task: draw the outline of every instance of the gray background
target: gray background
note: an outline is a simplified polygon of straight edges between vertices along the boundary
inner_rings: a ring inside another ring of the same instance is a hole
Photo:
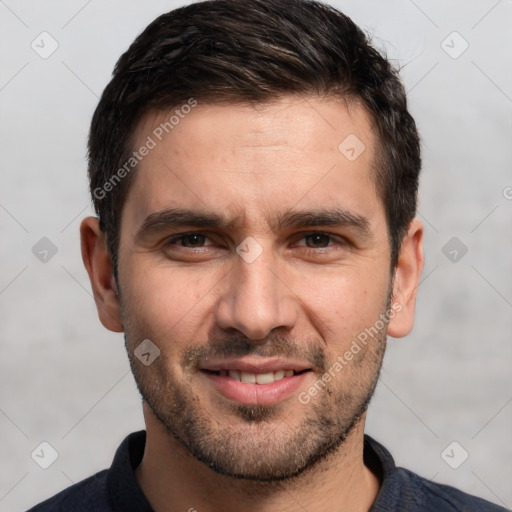
[[[445,482],[511,508],[512,504],[512,363],[511,333],[512,329],[512,143],[512,0],[397,1],[333,2],[375,37],[375,42],[400,64],[412,110],[423,137],[424,159],[419,216],[426,226],[426,265],[419,291],[417,321],[413,333],[405,340],[390,340],[382,378],[369,413],[367,431],[390,448],[398,463],[438,482]],[[98,322],[87,276],[80,258],[78,228],[80,219],[91,213],[87,191],[85,145],[90,117],[118,57],[151,19],[179,4],[171,1],[95,0],[0,0],[0,156],[1,160],[0,243],[0,438],[2,442],[0,466],[0,511],[20,511],[96,471],[108,467],[118,444],[127,433],[143,427],[140,401],[125,357],[122,336],[105,331]],[[60,456],[46,471],[32,460],[31,453],[43,441],[49,442]],[[60,47],[49,57],[43,60],[30,46],[42,31],[48,31]],[[58,252],[44,263],[31,250],[42,237],[49,237]],[[443,247],[454,236],[468,249],[465,255],[454,246]],[[470,457],[455,470],[447,464],[458,465],[466,452]]]

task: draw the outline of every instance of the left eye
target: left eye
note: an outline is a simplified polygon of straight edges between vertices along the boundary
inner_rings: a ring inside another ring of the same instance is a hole
[[[195,248],[201,247],[206,245],[206,240],[208,240],[207,236],[201,233],[190,233],[181,235],[174,237],[168,242],[173,245],[181,245],[182,247]]]
[[[309,248],[325,248],[329,246],[332,241],[332,236],[326,234],[320,233],[313,233],[304,236],[301,240],[307,241],[305,245]]]

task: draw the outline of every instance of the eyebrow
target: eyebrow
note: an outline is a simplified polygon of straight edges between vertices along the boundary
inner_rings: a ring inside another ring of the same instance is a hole
[[[142,239],[166,230],[184,227],[204,227],[228,230],[232,230],[240,222],[239,218],[228,219],[223,215],[211,212],[181,208],[169,208],[149,214],[136,233],[136,239]],[[275,231],[286,229],[296,229],[306,227],[324,226],[350,228],[362,236],[367,237],[371,234],[369,220],[365,217],[342,208],[322,209],[300,211],[294,210],[284,212],[271,224],[271,228]]]
[[[193,210],[181,208],[168,208],[163,210],[152,213],[148,215],[139,229],[137,230],[136,237],[138,239],[149,237],[166,229],[190,226],[205,227],[228,229],[234,227],[235,221],[229,221],[222,216],[214,213]]]
[[[351,228],[365,236],[370,236],[370,224],[367,218],[361,215],[353,213],[343,208],[337,208],[333,209],[326,209],[302,211],[292,211],[286,212],[279,217],[273,226],[274,229],[294,228],[324,226]]]

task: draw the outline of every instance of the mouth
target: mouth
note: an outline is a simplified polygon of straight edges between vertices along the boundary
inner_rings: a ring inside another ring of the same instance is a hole
[[[202,369],[202,371],[206,373],[223,377],[227,377],[236,381],[248,384],[269,384],[283,379],[288,377],[292,377],[298,375],[311,371],[310,367],[305,369],[298,370],[286,369],[282,369],[275,371],[263,373],[256,373],[233,369],[226,369],[216,370]]]
[[[248,405],[270,406],[294,397],[298,392],[300,387],[308,382],[309,374],[313,374],[313,368],[307,367],[303,364],[276,360],[238,359],[234,360],[214,363],[210,362],[208,368],[198,368],[204,384],[214,392],[223,396],[224,398],[239,404]]]

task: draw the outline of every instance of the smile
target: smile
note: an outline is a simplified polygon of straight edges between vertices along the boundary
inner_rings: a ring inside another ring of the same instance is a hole
[[[288,363],[288,368],[279,368],[276,364],[270,365],[274,368],[251,368],[247,365],[234,363],[231,368],[226,365],[222,368],[209,369],[201,368],[199,373],[205,385],[215,393],[230,401],[243,405],[250,405],[267,406],[274,405],[297,396],[301,389],[307,385],[305,381],[313,372],[311,368],[292,369]],[[243,370],[239,366],[246,366]]]
[[[206,372],[228,378],[247,384],[269,384],[283,379],[286,377],[292,377],[311,370],[308,369],[298,370],[284,370],[284,369],[272,372],[262,373],[253,373],[245,371],[226,369],[216,371],[212,370],[202,370]]]

